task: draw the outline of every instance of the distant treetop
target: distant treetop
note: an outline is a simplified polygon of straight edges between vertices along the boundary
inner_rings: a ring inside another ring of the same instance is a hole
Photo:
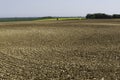
[[[96,13],[92,14],[87,14],[86,17],[88,19],[107,19],[120,18],[120,14],[116,14],[110,15],[103,13]]]

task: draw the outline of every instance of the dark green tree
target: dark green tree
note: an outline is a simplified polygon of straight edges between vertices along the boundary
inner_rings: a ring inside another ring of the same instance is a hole
[[[107,14],[101,13],[96,13],[94,14],[87,14],[86,18],[89,19],[108,19],[112,18],[112,16]]]
[[[116,18],[120,18],[120,14],[113,14],[113,16],[111,17]]]

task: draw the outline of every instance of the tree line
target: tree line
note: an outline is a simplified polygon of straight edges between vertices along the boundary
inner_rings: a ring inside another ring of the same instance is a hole
[[[103,13],[96,13],[92,14],[87,14],[86,17],[88,19],[115,19],[120,18],[120,14],[116,14],[110,15]]]

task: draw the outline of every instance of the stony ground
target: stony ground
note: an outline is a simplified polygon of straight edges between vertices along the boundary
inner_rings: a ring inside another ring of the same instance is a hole
[[[47,21],[19,22],[8,22],[0,23],[0,80],[120,80],[120,20],[115,19],[113,20],[109,20],[105,19],[107,20],[77,20],[71,21],[73,20],[65,21]]]

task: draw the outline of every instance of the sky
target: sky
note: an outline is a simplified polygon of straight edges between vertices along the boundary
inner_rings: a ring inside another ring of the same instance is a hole
[[[0,0],[0,17],[34,17],[51,16],[84,16],[89,13],[98,13],[115,14],[120,14],[120,0]]]

